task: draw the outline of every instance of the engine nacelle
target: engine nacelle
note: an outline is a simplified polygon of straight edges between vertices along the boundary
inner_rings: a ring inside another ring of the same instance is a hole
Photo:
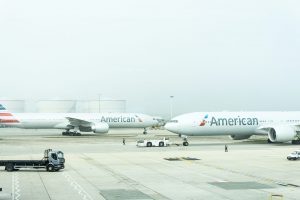
[[[108,133],[109,129],[109,125],[106,123],[98,123],[94,124],[91,128],[94,133]]]
[[[278,126],[276,127],[270,128],[269,132],[268,133],[269,140],[272,142],[285,142],[292,141],[294,138],[296,134],[296,132],[293,127],[289,126]]]
[[[247,139],[251,137],[251,135],[230,135],[230,137],[229,135],[230,139],[235,140],[240,140]]]

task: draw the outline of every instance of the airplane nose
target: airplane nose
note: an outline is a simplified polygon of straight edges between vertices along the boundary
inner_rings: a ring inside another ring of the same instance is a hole
[[[177,124],[172,123],[168,122],[170,123],[166,123],[165,128],[167,130],[171,132],[172,132],[176,133],[178,129],[179,128],[175,125]]]

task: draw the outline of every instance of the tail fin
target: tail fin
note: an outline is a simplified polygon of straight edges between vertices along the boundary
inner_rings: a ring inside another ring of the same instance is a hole
[[[6,110],[6,109],[1,103],[0,105],[0,112],[2,110]]]
[[[19,121],[14,117],[12,113],[10,113],[1,103],[0,106],[0,124],[3,123],[19,123]]]

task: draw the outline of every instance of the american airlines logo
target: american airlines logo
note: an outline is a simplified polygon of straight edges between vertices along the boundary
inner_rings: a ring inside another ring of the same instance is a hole
[[[127,122],[131,123],[132,122],[136,122],[136,118],[132,117],[122,117],[124,116],[116,117],[106,117],[102,116],[101,121],[102,122],[108,123],[115,122],[113,123],[123,122]]]
[[[239,117],[233,118],[218,118],[212,117],[211,121],[209,121],[210,126],[244,126],[248,125],[249,126],[254,125],[258,125],[258,118],[246,118],[238,116]],[[205,115],[204,119],[200,122],[200,126],[205,126],[207,123],[208,115]]]
[[[140,122],[144,122],[142,120],[139,116],[135,115],[135,116],[138,120]]]
[[[208,122],[206,121],[208,118],[208,114],[206,114],[203,119],[200,123],[200,126],[206,126],[204,125]]]

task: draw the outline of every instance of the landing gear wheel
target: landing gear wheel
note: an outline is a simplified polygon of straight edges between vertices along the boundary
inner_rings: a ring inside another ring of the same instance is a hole
[[[163,147],[164,145],[164,143],[163,142],[159,142],[159,147]]]
[[[70,134],[70,130],[68,129],[66,129],[63,133],[62,131],[62,135],[67,136],[71,135]]]
[[[147,147],[152,147],[152,143],[150,142],[148,142],[147,145]]]
[[[78,132],[74,134],[77,136],[81,136],[81,134],[82,133]]]
[[[183,146],[188,146],[190,144],[186,141],[184,141],[183,144]]]
[[[146,135],[147,133],[147,129],[144,129],[143,134]]]
[[[292,144],[300,144],[300,140],[292,140]]]

